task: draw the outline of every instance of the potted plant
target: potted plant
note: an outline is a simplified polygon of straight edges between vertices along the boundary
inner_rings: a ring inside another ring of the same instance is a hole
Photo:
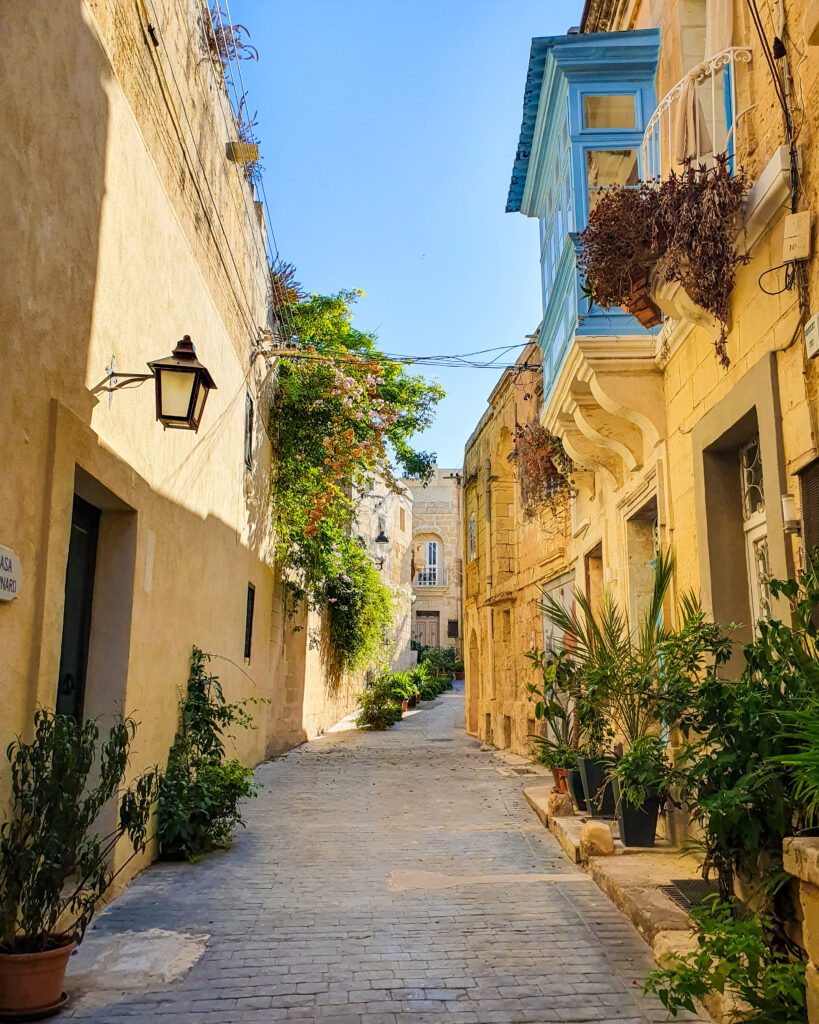
[[[11,779],[10,812],[0,825],[0,1014],[7,1018],[45,1016],[59,1010],[68,1000],[62,988],[68,957],[81,941],[98,905],[117,874],[110,865],[114,847],[126,835],[134,851],[119,870],[148,845],[148,825],[156,795],[158,771],[148,771],[120,791],[128,766],[128,753],[137,725],[131,718],[118,718],[99,747],[99,727],[93,719],[81,724],[71,718],[42,708],[35,712],[33,741],[14,740],[7,749]],[[112,799],[117,800],[115,821],[105,835],[94,831],[100,814]]]
[[[454,678],[457,680],[463,680],[465,677],[465,670],[464,661],[461,659],[456,659],[454,667]]]
[[[546,734],[533,734],[530,738],[535,746],[538,762],[552,770],[556,792],[568,794],[570,773],[577,769],[577,757],[575,727],[575,710],[571,689],[574,667],[570,659],[561,652],[551,653],[534,647],[526,656],[540,673],[541,679],[539,684],[528,684],[529,700],[534,702],[534,714],[536,720],[545,724]]]
[[[641,182],[638,186],[614,186],[604,191],[590,214],[587,226],[581,234],[581,249],[578,264],[585,281],[584,295],[605,310],[617,305],[636,316],[645,328],[660,322],[659,290],[663,285],[678,282],[695,305],[718,321],[719,333],[715,340],[716,355],[724,367],[729,366],[726,343],[731,294],[738,266],[749,261],[749,255],[737,245],[739,218],[750,183],[741,169],[733,170],[727,154],[717,154],[711,168],[688,161],[679,173],[673,171],[665,179]]]
[[[665,756],[665,742],[659,735],[638,737],[629,750],[616,760],[612,780],[621,841],[628,847],[650,847],[654,845],[659,812],[668,790],[671,768]]]

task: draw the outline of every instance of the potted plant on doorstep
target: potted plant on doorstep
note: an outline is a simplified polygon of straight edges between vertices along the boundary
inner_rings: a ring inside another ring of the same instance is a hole
[[[629,751],[637,742],[658,732],[672,703],[668,699],[661,651],[666,635],[663,625],[663,608],[673,575],[674,557],[661,551],[655,559],[652,589],[636,631],[609,591],[603,595],[599,615],[595,616],[586,595],[579,591],[574,592],[576,610],[568,611],[550,595],[544,595],[543,610],[562,633],[564,649],[569,650],[577,666],[579,709],[586,714],[591,756],[580,759],[587,799],[592,816],[614,816],[617,802],[612,784],[616,766],[607,749],[615,738]],[[629,790],[633,798],[637,791]]]
[[[652,847],[655,841],[659,812],[668,792],[671,768],[665,754],[666,743],[660,735],[639,736],[631,746],[615,763],[612,781],[620,838],[626,847]]]
[[[120,793],[137,724],[131,718],[118,718],[99,747],[99,727],[93,719],[79,725],[73,718],[41,709],[34,714],[34,736],[29,744],[17,739],[8,747],[11,783],[10,811],[0,826],[0,1019],[38,1019],[58,1011],[68,1001],[62,987],[68,958],[81,941],[99,903],[118,873],[110,866],[115,847],[121,838],[127,837],[134,851],[119,870],[148,844],[148,824],[157,793],[158,771],[146,771]],[[116,816],[102,835],[95,830],[99,820],[111,808]]]
[[[534,702],[535,720],[546,725],[546,734],[530,735],[539,763],[552,770],[556,793],[569,793],[571,773],[577,769],[575,714],[571,685],[574,667],[570,659],[560,652],[554,654],[535,648],[525,654],[540,674],[540,684],[528,684],[529,700]]]

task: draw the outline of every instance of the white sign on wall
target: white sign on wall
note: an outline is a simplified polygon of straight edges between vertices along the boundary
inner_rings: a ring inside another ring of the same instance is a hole
[[[0,602],[13,600],[19,595],[22,580],[22,575],[20,559],[10,548],[0,546]]]

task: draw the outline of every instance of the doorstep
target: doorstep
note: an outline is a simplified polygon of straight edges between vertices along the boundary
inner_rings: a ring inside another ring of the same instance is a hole
[[[585,815],[555,816],[548,813],[548,801],[553,786],[524,787],[523,795],[538,817],[554,836],[570,861],[583,867],[600,889],[632,923],[650,947],[658,963],[673,953],[689,950],[695,945],[688,914],[660,888],[680,879],[701,879],[700,864],[696,858],[661,840],[652,848],[626,848],[618,838],[616,821],[609,820],[614,836],[614,854],[607,856],[594,856],[582,861],[580,849],[580,836],[583,823],[591,818]],[[712,1016],[719,1019],[714,1007],[707,1007]]]

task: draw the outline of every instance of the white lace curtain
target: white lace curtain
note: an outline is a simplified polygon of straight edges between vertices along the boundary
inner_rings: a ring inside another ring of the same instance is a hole
[[[713,145],[703,111],[697,96],[697,78],[706,68],[713,57],[731,47],[733,36],[733,0],[706,0],[706,19],[705,50],[703,62],[691,69],[687,76],[677,103],[674,133],[674,164],[681,165],[687,157],[695,158],[712,151]]]

